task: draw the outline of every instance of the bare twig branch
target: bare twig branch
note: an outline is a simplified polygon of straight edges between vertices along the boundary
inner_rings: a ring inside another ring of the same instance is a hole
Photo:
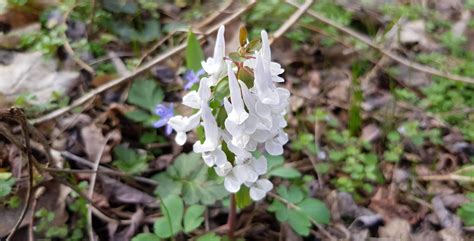
[[[271,43],[282,36],[285,32],[289,30],[301,17],[311,6],[313,2],[313,0],[307,0],[303,5],[299,6],[297,11],[290,16],[287,21],[286,21],[281,25],[279,29],[275,31],[270,42]]]
[[[97,176],[97,172],[99,165],[101,159],[103,155],[103,153],[107,145],[108,140],[110,139],[110,134],[105,140],[98,154],[94,163],[93,169],[94,173],[91,175],[90,180],[89,188],[88,192],[88,196],[91,201],[93,201],[93,197],[96,180]],[[96,240],[93,229],[92,224],[92,217],[91,206],[92,205],[88,204],[88,209],[87,216],[88,222],[89,240],[92,241]]]
[[[474,84],[474,79],[449,73],[443,72],[434,68],[414,62],[398,55],[376,44],[369,38],[351,29],[345,27],[315,12],[310,10],[309,9],[306,13],[318,20],[335,28],[342,32],[351,36],[362,42],[370,47],[375,49],[395,61],[412,69],[432,75],[449,79],[462,82]],[[295,7],[299,8],[302,6],[291,0],[286,0],[286,2]]]

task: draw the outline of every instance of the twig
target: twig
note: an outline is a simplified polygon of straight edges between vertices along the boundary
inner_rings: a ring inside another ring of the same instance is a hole
[[[319,231],[331,241],[336,240],[329,232],[324,229],[324,227],[312,218],[308,216],[308,217],[313,224],[317,227]],[[289,207],[297,210],[301,210],[301,208],[295,205],[289,201],[282,197],[272,192],[269,192],[268,195],[282,202]]]
[[[136,181],[144,183],[155,186],[159,185],[158,184],[155,180],[143,177],[131,176],[128,175],[124,173],[102,166],[99,165],[98,170],[97,172],[107,174],[130,178],[135,180]],[[63,151],[59,153],[63,156],[80,164],[85,165],[91,168],[93,167],[93,163],[90,161],[66,151]],[[95,171],[91,170],[81,170],[61,169],[53,170],[53,171],[62,172],[73,172],[80,173],[78,172],[87,173],[92,173]],[[46,167],[45,170],[49,170]],[[53,152],[56,150],[52,150]]]
[[[0,119],[5,119],[9,120],[14,121],[20,124],[24,138],[25,145],[18,145],[17,147],[25,153],[27,157],[28,172],[29,174],[27,192],[25,200],[25,204],[20,214],[20,216],[9,234],[5,240],[10,241],[14,234],[18,229],[23,221],[29,208],[31,204],[31,200],[33,195],[33,186],[34,180],[33,173],[34,175],[32,160],[30,145],[29,130],[27,121],[25,116],[22,110],[14,107],[7,110],[0,110]],[[14,144],[19,144],[15,142]]]
[[[311,6],[313,2],[313,0],[306,0],[304,4],[300,6],[298,6],[298,10],[294,13],[281,25],[279,29],[276,30],[273,34],[272,39],[270,39],[270,43],[272,43],[277,39],[281,37],[286,31],[298,21],[301,17]]]
[[[88,72],[93,76],[95,76],[95,70],[81,59],[75,55],[75,53],[73,49],[70,44],[65,32],[61,32],[61,38],[63,39],[64,43],[64,48],[65,50],[73,59],[79,66]],[[62,25],[67,29],[67,25],[66,22],[68,18],[70,13],[71,13],[75,6],[74,6],[64,13]]]
[[[470,176],[466,176],[452,173],[451,174],[439,175],[435,175],[419,176],[417,179],[425,181],[448,181],[467,182],[473,182],[474,184],[474,177]]]
[[[99,164],[108,141],[110,138],[110,134],[105,140],[98,154],[94,163],[93,169],[94,173],[91,175],[90,180],[89,188],[88,192],[88,196],[91,201],[93,201],[94,188],[95,186],[97,176],[97,172],[99,165]],[[96,240],[94,234],[92,224],[92,218],[91,205],[88,205],[87,219],[88,219],[89,240],[92,241]]]
[[[68,112],[73,109],[78,107],[82,105],[95,96],[102,93],[107,90],[123,83],[134,78],[139,75],[142,74],[155,65],[176,54],[180,52],[186,48],[186,43],[184,43],[160,55],[155,58],[134,71],[128,75],[119,78],[111,81],[92,90],[73,102],[69,106],[58,109],[45,115],[35,119],[31,120],[30,123],[35,124],[41,123],[55,118],[60,116]],[[211,28],[203,35],[199,36],[198,40],[202,39],[206,36],[216,31],[221,25],[225,25],[234,20],[255,5],[256,1],[254,0],[245,6],[234,13],[222,21]]]
[[[348,34],[369,46],[377,50],[388,57],[395,61],[399,63],[415,70],[423,72],[431,75],[462,82],[474,84],[474,79],[449,73],[446,73],[428,66],[417,63],[400,56],[376,44],[369,38],[355,31],[345,27],[313,11],[309,10],[306,13],[318,20],[335,28],[342,32]],[[301,6],[292,0],[286,0],[287,3],[295,7],[300,8]]]

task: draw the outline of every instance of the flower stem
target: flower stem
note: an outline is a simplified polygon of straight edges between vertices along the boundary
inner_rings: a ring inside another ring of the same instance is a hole
[[[228,227],[228,237],[230,241],[234,241],[234,233],[236,217],[236,197],[235,193],[232,193],[230,197],[230,211],[228,217],[227,223]]]

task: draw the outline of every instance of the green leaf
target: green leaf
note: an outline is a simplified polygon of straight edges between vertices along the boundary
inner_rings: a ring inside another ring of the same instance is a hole
[[[307,236],[309,233],[311,225],[310,219],[305,214],[301,212],[296,210],[290,209],[288,212],[288,222],[295,232],[303,236]]]
[[[208,167],[203,162],[200,155],[195,153],[191,153],[187,154],[181,154],[167,170],[154,176],[153,179],[157,180],[160,183],[154,192],[164,198],[172,194],[181,195],[186,204],[193,204],[200,203],[208,205],[212,204],[228,195],[228,193],[222,184],[222,177],[217,177],[212,180],[208,174]]]
[[[265,155],[265,156],[267,160],[268,170],[271,170],[277,167],[283,166],[284,160],[283,156],[279,156]]]
[[[301,177],[301,173],[299,171],[292,167],[280,167],[268,172],[267,176],[276,176],[289,179]]]
[[[193,32],[189,31],[187,39],[187,45],[185,53],[186,58],[186,62],[187,68],[192,70],[195,72],[199,71],[202,67],[201,66],[201,61],[203,61],[204,57],[204,55],[202,49],[198,40]]]
[[[161,204],[161,213],[164,214],[164,217],[159,218],[155,221],[154,226],[154,232],[158,237],[163,238],[168,238],[176,234],[181,231],[182,227],[181,223],[183,218],[184,211],[184,207],[183,200],[179,196],[171,195],[166,198],[162,199],[163,201]]]
[[[112,164],[119,169],[129,174],[138,174],[144,171],[148,168],[148,157],[145,155],[141,155],[137,152],[122,145],[120,145],[114,148],[114,153],[115,159]]]
[[[275,212],[276,217],[279,222],[284,222],[288,220],[288,211],[287,206],[283,203],[277,200],[274,200],[272,204],[268,207],[268,211]]]
[[[309,198],[307,198],[297,205],[301,210],[304,213],[312,219],[318,223],[323,224],[328,224],[330,220],[330,214],[329,210],[325,204],[325,203],[317,199]]]
[[[156,105],[162,102],[164,96],[163,92],[154,80],[146,79],[144,80],[138,80],[134,81],[130,89],[128,98],[128,102],[132,104],[136,105],[151,112],[153,112]]]
[[[205,206],[199,205],[191,205],[186,211],[184,217],[184,232],[188,233],[194,230],[200,226],[204,220],[203,214],[205,210]]]
[[[143,122],[147,121],[150,117],[150,115],[148,112],[141,110],[137,109],[137,110],[130,111],[125,114],[126,117],[136,122]]]
[[[140,234],[139,234],[134,237],[133,237],[131,241],[160,241],[160,238],[156,235],[152,233],[142,233]]]
[[[241,209],[246,207],[250,205],[252,202],[252,201],[249,194],[249,188],[245,186],[242,185],[242,186],[238,192],[236,194],[236,201],[237,207]]]
[[[214,233],[208,233],[206,234],[201,236],[195,241],[221,241],[221,238]]]
[[[4,197],[10,194],[12,190],[12,186],[15,184],[15,178],[11,178],[4,180],[0,180],[0,197]]]

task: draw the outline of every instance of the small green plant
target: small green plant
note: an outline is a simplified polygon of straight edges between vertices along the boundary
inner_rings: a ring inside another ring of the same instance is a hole
[[[300,172],[296,169],[290,166],[284,164],[284,157],[282,156],[274,156],[266,155],[266,156],[268,163],[268,170],[267,176],[270,177],[274,176],[283,178],[288,179],[293,179],[298,178],[302,176]]]
[[[155,121],[159,120],[159,117],[153,114],[156,106],[162,102],[164,97],[164,94],[162,90],[154,80],[148,79],[134,81],[130,89],[128,98],[128,102],[139,107],[135,110],[131,111],[126,114],[127,117],[134,121],[142,123],[147,126],[152,126]]]
[[[307,193],[298,186],[293,185],[288,188],[284,186],[280,186],[276,189],[278,194],[283,199],[274,199],[268,209],[270,212],[274,212],[277,219],[281,222],[287,222],[296,233],[303,236],[309,235],[310,229],[313,224],[328,224],[330,220],[330,213],[323,201],[309,197]]]
[[[44,233],[45,238],[59,238],[63,239],[67,237],[68,233],[68,229],[66,225],[56,226],[52,226],[51,223],[54,219],[56,214],[43,208],[37,211],[36,210],[35,216],[38,220],[38,222],[35,227],[35,231],[38,233]]]
[[[2,198],[8,196],[12,191],[12,187],[15,185],[16,181],[15,179],[10,172],[3,172],[5,173],[0,173],[0,198]]]
[[[201,155],[194,153],[187,154],[182,154],[176,158],[173,164],[164,172],[160,173],[153,177],[160,184],[155,191],[158,196],[165,198],[171,195],[181,195],[186,203],[187,204],[193,204],[200,203],[209,205],[214,203],[218,200],[220,200],[228,195],[222,184],[222,179],[216,175],[212,174],[213,170],[202,164]],[[208,175],[210,171],[212,175]]]
[[[358,138],[351,136],[348,130],[345,130],[341,132],[333,129],[327,132],[327,136],[328,140],[334,143],[335,147],[329,151],[329,159],[333,161],[333,165],[340,168],[340,169],[345,175],[337,177],[334,182],[337,187],[342,190],[348,192],[358,195],[358,190],[361,189],[369,193],[373,191],[373,187],[372,183],[379,183],[383,181],[383,179],[378,166],[378,158],[376,154],[372,152],[370,143],[364,142]]]
[[[466,194],[466,197],[471,200],[469,202],[465,203],[457,210],[457,214],[462,220],[466,226],[474,226],[474,193],[470,192],[471,193]]]
[[[141,154],[134,150],[126,147],[122,145],[120,145],[114,148],[114,153],[115,159],[112,164],[122,171],[129,174],[138,174],[144,172],[148,167],[148,162],[149,158],[145,153]]]
[[[399,133],[395,131],[393,131],[388,133],[387,138],[388,142],[387,143],[387,147],[383,155],[385,160],[391,162],[398,162],[400,159],[403,153],[403,145],[401,141],[401,137]]]
[[[164,216],[157,219],[154,224],[154,234],[149,233],[137,235],[133,240],[137,241],[146,240],[160,240],[160,238],[169,238],[181,232],[190,233],[201,225],[204,220],[203,214],[205,210],[205,206],[199,205],[191,205],[185,209],[184,202],[179,196],[174,195],[170,195],[162,200],[161,207],[161,212]]]

